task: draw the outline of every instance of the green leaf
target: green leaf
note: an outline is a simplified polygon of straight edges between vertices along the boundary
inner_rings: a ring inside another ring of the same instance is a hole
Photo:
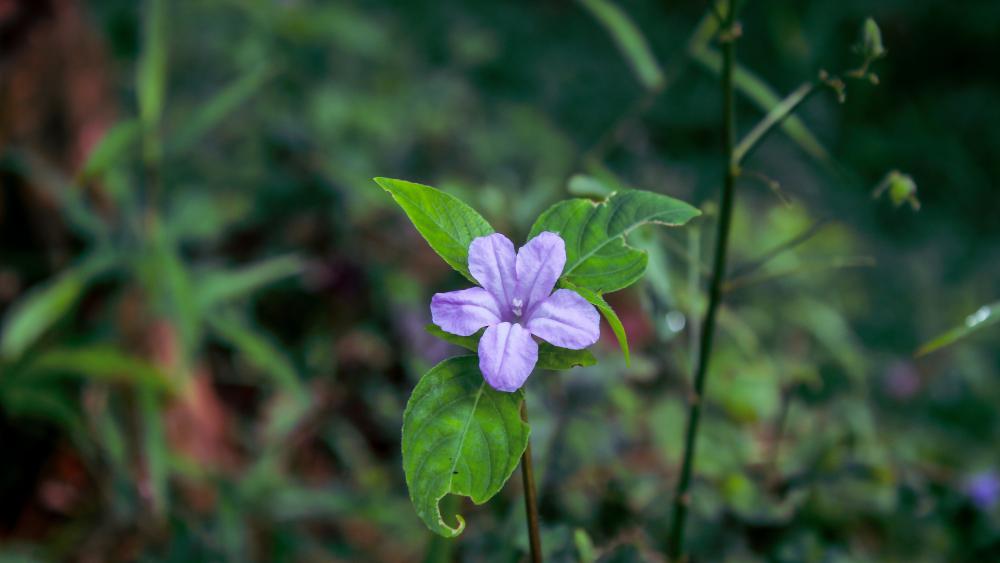
[[[645,88],[655,91],[660,90],[665,82],[664,75],[649,45],[639,29],[623,10],[613,3],[607,0],[579,0],[607,31],[611,35],[619,50],[628,62],[636,76]]]
[[[210,315],[207,321],[215,333],[243,355],[248,362],[272,377],[277,386],[299,399],[305,398],[305,392],[298,375],[290,360],[285,356],[279,347],[274,344],[265,336],[255,331],[244,322],[229,314]]]
[[[101,140],[89,154],[77,177],[79,182],[86,182],[101,175],[110,168],[137,142],[141,128],[139,122],[133,118],[116,124],[105,133]]]
[[[167,20],[165,0],[147,0],[145,7],[144,24],[144,42],[137,70],[137,90],[141,119],[144,126],[151,129],[159,123],[162,112],[167,70]]]
[[[152,499],[153,509],[156,514],[161,515],[166,513],[169,500],[168,490],[169,466],[169,451],[163,419],[163,408],[156,393],[148,388],[141,388],[137,394],[140,417],[143,425],[142,430],[142,440],[141,444],[150,495]]]
[[[487,385],[479,370],[477,356],[460,356],[443,361],[423,376],[410,397],[404,415],[402,434],[403,467],[412,502],[419,516],[432,531],[446,537],[458,536],[465,527],[465,520],[457,514],[457,527],[452,527],[443,521],[438,502],[448,493],[467,496],[477,504],[482,504],[499,492],[516,467],[528,443],[529,427],[522,421],[519,408],[523,397],[523,392],[507,393],[499,392]]]
[[[34,376],[46,374],[69,374],[94,379],[125,382],[156,390],[172,390],[174,386],[168,376],[161,369],[142,358],[126,354],[114,347],[106,345],[94,345],[78,348],[58,349],[44,352],[31,362],[26,369],[28,373]]]
[[[586,198],[595,199],[604,199],[611,195],[615,189],[595,176],[580,174],[575,174],[568,180],[568,192],[573,195]]]
[[[584,367],[596,364],[596,359],[589,350],[572,350],[555,346],[546,342],[540,342],[539,347],[538,361],[535,367],[539,369],[556,370],[566,370],[575,367]],[[449,333],[434,324],[429,324],[424,327],[429,333],[443,340],[474,352],[478,352],[478,343],[482,336],[483,330],[471,336],[461,336]]]
[[[483,334],[482,330],[470,336],[462,336],[449,333],[434,324],[427,324],[424,329],[429,333],[445,341],[476,353],[478,350],[478,344]]]
[[[625,360],[626,366],[630,365],[630,353],[626,334],[623,325],[615,312],[601,295],[588,289],[575,286],[571,283],[563,280],[559,283],[563,287],[575,291],[599,310],[611,327],[617,339]]]
[[[203,104],[199,106],[197,110],[184,120],[172,137],[170,145],[171,153],[191,147],[227,117],[234,113],[237,109],[254,95],[257,91],[273,74],[271,67],[265,63],[250,71],[227,86]]]
[[[915,356],[920,357],[942,348],[950,345],[1000,321],[1000,301],[980,307],[977,311],[966,317],[962,324],[944,333],[924,344],[916,351]]]
[[[244,297],[266,286],[286,278],[300,275],[304,269],[304,262],[296,255],[286,255],[260,261],[245,267],[231,271],[213,270],[200,276],[194,289],[199,307],[204,310]]]
[[[137,254],[134,264],[136,276],[158,310],[157,314],[167,316],[173,320],[182,341],[185,361],[190,358],[199,340],[201,328],[200,318],[203,313],[196,298],[198,289],[186,264],[181,255],[178,243],[171,235],[163,223],[156,217],[151,217],[147,222],[146,246],[142,252]]]
[[[596,359],[590,351],[586,349],[582,350],[572,350],[555,346],[546,342],[539,343],[539,350],[538,361],[536,365],[536,369],[554,370],[566,370],[576,367],[585,367],[594,365],[597,363]]]
[[[628,245],[624,237],[638,226],[651,223],[673,226],[682,225],[701,212],[684,202],[664,195],[642,190],[623,190],[614,193],[603,202],[597,203],[587,199],[570,199],[556,204],[542,214],[533,225],[529,239],[544,231],[559,233],[566,243],[567,262],[561,278],[577,287],[589,289],[599,294],[623,289],[639,279],[646,268],[647,254]]]
[[[32,290],[12,305],[4,320],[2,336],[0,336],[0,357],[13,358],[19,356],[29,347],[49,328],[69,312],[92,280],[115,265],[117,258],[107,253],[95,253],[51,280]]]
[[[94,211],[85,198],[84,191],[73,185],[60,169],[38,153],[30,150],[9,149],[3,153],[2,167],[23,177],[42,190],[58,203],[60,211],[77,232],[89,239],[104,242],[108,237],[108,227],[102,218]]]
[[[468,249],[473,239],[491,234],[495,232],[486,220],[468,205],[453,196],[431,187],[406,181],[375,177],[374,181],[391,194],[395,201],[401,206],[416,228],[432,248],[453,268],[476,284],[468,269]]]

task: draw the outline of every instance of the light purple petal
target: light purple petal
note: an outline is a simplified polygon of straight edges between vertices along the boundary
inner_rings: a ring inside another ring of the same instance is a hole
[[[549,232],[542,232],[518,250],[516,261],[516,270],[518,283],[515,299],[519,299],[521,303],[511,302],[516,315],[518,307],[523,307],[523,311],[526,316],[549,296],[563,270],[566,260],[565,243],[559,235]]]
[[[529,332],[519,324],[504,322],[488,327],[479,343],[480,368],[487,382],[495,389],[506,392],[513,392],[520,388],[528,377],[536,364],[538,355],[538,346]]]
[[[559,289],[539,305],[525,323],[526,327],[531,333],[556,346],[572,349],[583,349],[597,342],[600,332],[600,317],[596,308],[577,293],[567,289]]]
[[[504,235],[499,233],[477,238],[470,243],[468,260],[470,273],[482,286],[494,296],[501,309],[505,311],[509,309],[516,283],[515,264],[515,252],[513,243]]]
[[[468,289],[436,294],[432,297],[431,306],[432,319],[434,323],[446,332],[463,336],[470,336],[483,327],[500,322],[500,310],[495,298],[483,288],[474,287]]]

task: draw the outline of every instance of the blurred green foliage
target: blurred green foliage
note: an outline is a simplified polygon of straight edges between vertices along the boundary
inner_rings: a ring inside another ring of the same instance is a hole
[[[695,202],[705,214],[681,232],[637,230],[628,242],[650,252],[648,281],[610,297],[628,334],[633,361],[627,367],[607,326],[598,365],[532,377],[528,395],[546,549],[552,560],[650,561],[662,552],[682,443],[692,345],[700,314],[720,174],[716,21],[704,3],[639,0],[516,3],[222,0],[191,2],[105,0],[82,2],[81,20],[96,29],[107,51],[117,121],[77,168],[55,163],[52,153],[78,131],[44,127],[46,143],[11,142],[3,147],[0,221],[0,441],[0,551],[4,560],[309,560],[380,561],[515,560],[527,551],[519,484],[511,483],[490,505],[451,507],[469,522],[459,541],[432,539],[407,500],[398,442],[404,404],[419,374],[452,351],[425,333],[430,294],[464,286],[431,252],[371,177],[410,177],[460,195],[514,240],[523,240],[537,214],[560,198],[634,186]],[[1000,4],[896,1],[794,2],[755,0],[742,9],[737,113],[742,136],[788,93],[820,72],[858,68],[857,33],[869,15],[880,23],[881,38],[865,34],[863,45],[888,51],[870,67],[881,83],[848,82],[843,105],[828,91],[812,96],[746,160],[738,188],[729,291],[723,308],[699,445],[688,544],[700,561],[988,561],[1000,556],[1000,458],[1000,346],[989,322],[917,360],[914,351],[1000,297],[1000,227],[995,186],[1000,178],[1000,84],[989,70],[1000,24]],[[915,190],[890,187],[889,199],[871,195],[894,168],[905,171]]]

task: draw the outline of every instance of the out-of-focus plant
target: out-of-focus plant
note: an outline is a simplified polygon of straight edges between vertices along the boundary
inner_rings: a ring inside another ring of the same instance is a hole
[[[249,318],[246,305],[253,296],[269,285],[301,275],[305,261],[291,253],[233,268],[185,257],[183,246],[232,222],[236,217],[226,200],[176,198],[166,169],[248,101],[270,74],[266,67],[255,68],[209,97],[199,109],[165,127],[169,4],[164,0],[145,2],[143,44],[135,78],[139,117],[127,118],[107,131],[73,178],[66,177],[35,153],[10,148],[4,155],[5,167],[41,185],[58,203],[65,219],[86,244],[80,259],[14,302],[3,319],[0,346],[0,409],[17,418],[44,420],[62,425],[96,473],[107,467],[118,484],[128,483],[133,489],[105,491],[112,505],[126,506],[143,525],[162,526],[170,515],[175,481],[204,482],[226,454],[215,441],[205,448],[169,442],[167,426],[188,415],[194,419],[179,424],[205,424],[204,412],[177,414],[182,410],[204,408],[208,397],[198,375],[204,350],[211,343],[222,343],[263,374],[294,420],[270,421],[278,432],[269,438],[273,446],[283,441],[312,406],[295,366]],[[99,329],[74,342],[58,335],[73,322],[117,326],[110,335]],[[94,293],[96,285],[102,288],[100,312],[90,311],[81,322],[80,302]],[[75,397],[67,379],[87,381],[89,385]],[[92,186],[102,194],[101,201],[84,199],[84,186]],[[253,471],[236,488],[245,488],[262,475]],[[271,464],[267,452],[257,463]],[[175,436],[174,442],[201,438]],[[211,428],[193,430],[211,436]]]
[[[718,39],[721,44],[722,135],[724,143],[723,166],[723,179],[707,307],[698,341],[699,345],[694,362],[692,389],[687,420],[683,455],[674,497],[672,522],[668,539],[668,552],[672,560],[682,560],[685,556],[684,544],[687,513],[692,500],[689,489],[694,465],[700,419],[713,348],[718,313],[727,285],[727,258],[736,183],[741,174],[744,161],[770,132],[791,116],[799,106],[821,87],[827,86],[833,89],[842,103],[845,98],[845,82],[839,77],[822,70],[816,80],[808,81],[771,107],[766,115],[741,139],[737,141],[735,105],[735,82],[737,74],[736,45],[743,32],[737,18],[739,9],[745,6],[735,0],[714,2],[713,8],[718,24]],[[869,19],[863,25],[861,41],[856,49],[863,59],[860,67],[845,72],[843,76],[878,83],[878,78],[868,70],[872,62],[884,56],[879,29],[873,20]],[[764,264],[768,257],[757,263]],[[799,242],[795,239],[789,246]]]

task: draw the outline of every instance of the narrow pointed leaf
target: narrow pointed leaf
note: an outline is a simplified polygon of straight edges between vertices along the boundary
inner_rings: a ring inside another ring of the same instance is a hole
[[[496,391],[486,384],[480,372],[477,356],[460,356],[443,361],[424,375],[413,391],[405,409],[402,433],[402,450],[404,471],[412,502],[419,516],[432,531],[446,537],[454,537],[463,531],[466,522],[456,514],[457,523],[454,527],[445,522],[439,509],[439,501],[448,494],[468,496],[477,504],[482,504],[499,492],[516,467],[528,443],[529,427],[521,420],[520,405],[524,395],[520,392],[506,393]]]
[[[7,358],[17,357],[37,340],[48,329],[68,313],[93,279],[113,267],[116,262],[115,256],[105,253],[98,253],[83,260],[80,264],[65,271],[57,277],[32,290],[12,305],[3,323],[2,334],[0,338],[0,356]]]
[[[209,316],[208,323],[214,333],[231,345],[234,349],[244,356],[246,360],[272,378],[277,387],[298,399],[305,399],[306,392],[290,359],[286,357],[282,350],[269,339],[232,314],[217,314]]]
[[[181,124],[171,138],[170,149],[173,154],[194,145],[253,96],[273,75],[270,65],[262,64],[235,80],[201,105],[187,118]]]
[[[200,276],[194,289],[198,303],[202,310],[229,303],[237,299],[247,296],[264,287],[282,280],[300,275],[304,269],[304,262],[296,255],[286,255],[263,260],[238,269],[228,270],[213,270]]]
[[[961,325],[957,326],[924,344],[916,351],[915,356],[920,357],[942,348],[950,345],[1000,321],[1000,301],[981,307],[975,312],[968,316]]]
[[[63,348],[43,352],[28,365],[27,372],[33,376],[48,374],[77,376],[93,380],[105,380],[126,383],[159,391],[173,390],[174,386],[168,376],[161,369],[142,358],[124,353],[113,346],[103,345],[91,345],[78,348]]]
[[[383,178],[374,178],[375,182],[392,195],[393,199],[401,206],[416,228],[432,248],[453,268],[475,283],[468,269],[468,247],[475,238],[492,234],[494,230],[485,219],[469,206],[453,196],[431,187],[406,181]]]
[[[102,174],[117,163],[138,142],[139,134],[141,129],[138,120],[130,119],[116,124],[105,133],[101,140],[89,154],[77,177],[80,182],[86,182]]]
[[[627,245],[625,237],[630,231],[642,225],[652,223],[673,226],[682,225],[701,212],[687,203],[664,195],[642,190],[623,190],[614,193],[603,202],[597,203],[587,199],[570,199],[556,204],[541,215],[532,227],[529,239],[544,231],[559,233],[566,243],[567,262],[561,279],[599,294],[623,289],[639,279],[646,268],[647,253]]]
[[[583,5],[611,36],[620,51],[643,86],[649,90],[658,90],[662,88],[665,80],[663,72],[644,36],[636,25],[623,10],[609,0],[580,0]]]
[[[167,17],[165,0],[149,0],[145,3],[144,26],[144,42],[136,76],[137,80],[136,88],[142,122],[147,127],[152,127],[159,122],[161,116],[165,89],[167,69]]]

